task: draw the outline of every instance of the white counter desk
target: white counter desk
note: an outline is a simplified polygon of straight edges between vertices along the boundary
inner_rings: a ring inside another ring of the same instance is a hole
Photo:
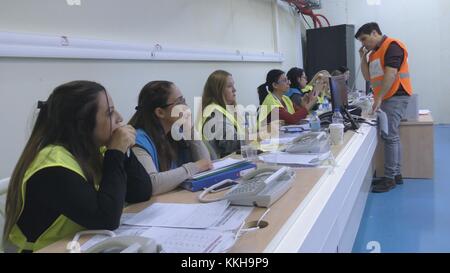
[[[265,228],[242,236],[232,248],[230,252],[250,252],[254,253],[271,252],[350,252],[354,243],[366,202],[373,173],[373,159],[377,142],[376,129],[367,125],[362,125],[358,133],[346,132],[344,145],[332,147],[337,163],[335,167],[315,168],[302,168],[296,169],[296,177],[293,187],[279,200],[272,206],[270,211],[264,219],[270,224]],[[193,193],[180,189],[164,195],[154,197],[148,202],[136,204],[126,208],[124,212],[137,212],[156,202],[187,203],[197,203],[197,193]],[[70,237],[43,249],[39,252],[63,252]],[[261,208],[255,208],[247,219],[248,221],[257,220],[266,210]]]

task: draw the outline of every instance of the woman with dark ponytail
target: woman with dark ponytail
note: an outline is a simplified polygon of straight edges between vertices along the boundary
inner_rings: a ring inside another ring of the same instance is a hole
[[[136,112],[128,123],[137,129],[136,146],[132,148],[138,159],[145,168],[150,177],[153,188],[153,194],[158,195],[172,190],[179,186],[182,182],[190,178],[197,173],[205,171],[212,167],[208,150],[203,141],[191,140],[174,140],[172,133],[173,126],[180,118],[178,115],[174,117],[172,112],[176,106],[185,107],[179,111],[185,113],[186,104],[185,100],[177,86],[173,83],[168,81],[153,81],[144,86],[141,91],[139,97]]]
[[[118,227],[125,202],[141,202],[149,199],[152,191],[150,180],[144,169],[132,153],[126,158],[127,151],[135,142],[135,131],[133,127],[122,124],[122,118],[115,108],[111,98],[103,86],[95,82],[83,81],[74,81],[62,85],[56,88],[45,102],[37,103],[40,111],[29,139],[11,176],[6,205],[6,220],[4,232],[4,246],[7,251],[33,252],[85,229],[104,229],[113,230]]]
[[[266,82],[258,87],[258,91],[260,103],[259,123],[271,123],[271,114],[276,108],[279,112],[279,119],[287,124],[297,124],[308,115],[308,113],[315,104],[317,100],[317,97],[313,95],[313,91],[311,96],[305,97],[301,106],[299,107],[293,104],[290,98],[285,95],[290,87],[290,82],[283,71],[279,70],[271,70],[267,75]]]

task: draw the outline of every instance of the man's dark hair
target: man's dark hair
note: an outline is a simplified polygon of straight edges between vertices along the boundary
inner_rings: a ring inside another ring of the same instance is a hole
[[[365,34],[370,35],[375,29],[379,35],[383,35],[382,34],[381,30],[378,24],[374,22],[370,22],[372,23],[368,23],[359,28],[359,29],[356,34],[355,37],[357,39],[361,36]]]

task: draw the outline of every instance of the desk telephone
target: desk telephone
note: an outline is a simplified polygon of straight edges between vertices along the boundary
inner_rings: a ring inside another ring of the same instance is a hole
[[[225,180],[207,189],[203,192],[198,197],[201,202],[213,202],[228,199],[232,205],[264,207],[269,207],[274,203],[291,188],[295,177],[295,173],[291,168],[287,167],[277,168],[279,167],[268,167],[255,170],[241,177],[239,184],[231,188],[223,197],[215,199],[205,199],[206,194],[228,182],[231,180]]]
[[[94,230],[92,231],[84,231],[77,233],[72,241],[68,245],[67,250],[72,253],[80,253],[81,251],[78,242],[79,237],[85,235],[91,234],[112,236],[90,247],[82,253],[156,253],[162,251],[161,245],[157,244],[155,240],[150,238],[139,236],[116,236],[114,232],[110,231],[102,230]]]
[[[344,130],[345,132],[349,130],[355,130],[359,129],[359,125],[358,123],[350,112],[346,109],[345,108],[342,112],[344,119],[344,126],[345,126]],[[331,123],[332,125],[332,117],[334,113],[332,112],[327,112],[320,115],[319,118],[321,121],[321,126],[324,127],[328,127]],[[351,111],[360,116],[362,112],[361,108],[358,107],[353,109],[349,111]]]
[[[296,138],[289,143],[286,148],[286,152],[294,154],[317,154],[329,152],[331,148],[328,136],[325,132],[310,132]]]

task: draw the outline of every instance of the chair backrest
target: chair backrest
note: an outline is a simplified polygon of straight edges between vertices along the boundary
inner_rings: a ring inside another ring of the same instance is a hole
[[[3,232],[5,221],[5,208],[7,191],[9,183],[9,178],[4,179],[0,180],[0,252],[3,252],[2,247]]]

